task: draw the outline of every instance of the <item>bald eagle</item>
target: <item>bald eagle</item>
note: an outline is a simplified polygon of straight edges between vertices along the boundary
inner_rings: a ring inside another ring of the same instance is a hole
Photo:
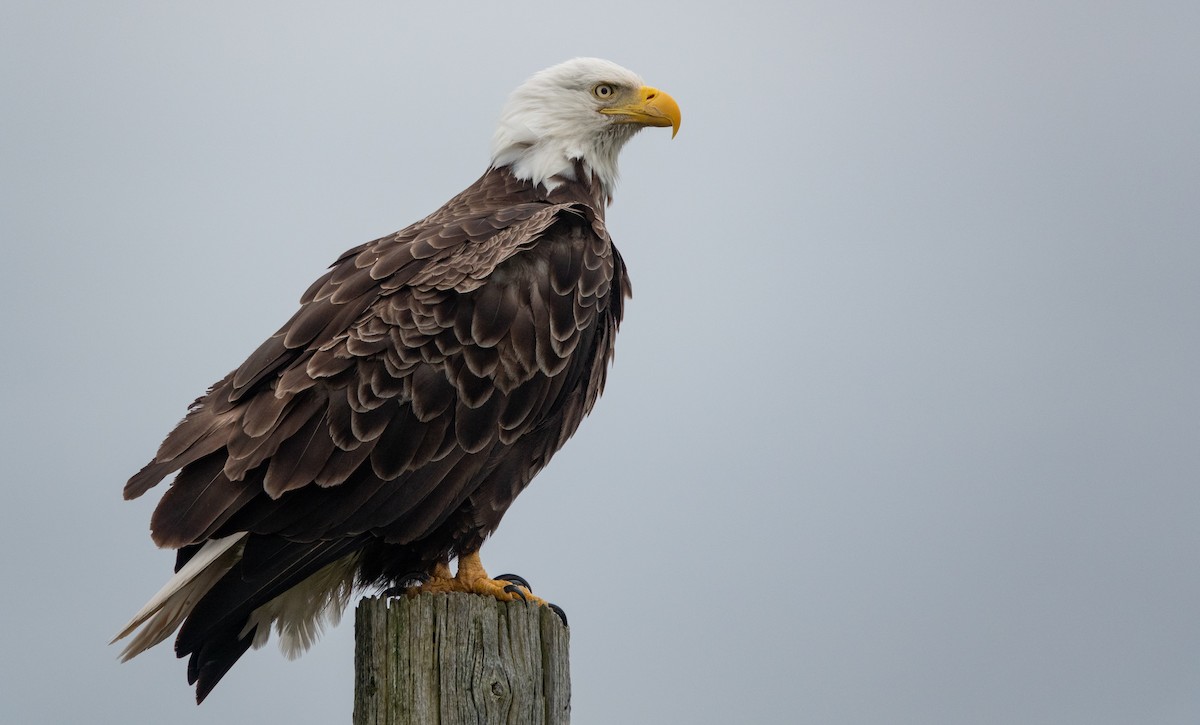
[[[620,148],[643,126],[679,128],[680,112],[674,100],[615,63],[583,57],[538,72],[516,89],[503,108],[489,166],[483,176],[422,221],[346,252],[302,295],[298,312],[239,366],[196,400],[151,461],[124,486],[125,499],[138,497],[172,473],[179,472],[151,515],[151,535],[157,546],[177,549],[175,574],[115,638],[133,636],[121,656],[125,661],[177,632],[175,653],[188,659],[188,678],[200,703],[249,647],[263,645],[274,628],[287,655],[296,656],[311,644],[327,621],[336,621],[356,590],[420,585],[423,591],[468,591],[505,599],[534,597],[523,588],[489,578],[479,560],[479,549],[519,493],[574,433],[601,393],[629,286],[624,265],[605,227],[605,208],[612,197]]]

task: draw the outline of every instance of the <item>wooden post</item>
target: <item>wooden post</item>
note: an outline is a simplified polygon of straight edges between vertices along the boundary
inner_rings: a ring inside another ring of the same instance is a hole
[[[557,615],[548,608],[522,602],[501,602],[489,597],[465,594],[422,594],[416,597],[365,598],[357,606],[355,629],[356,636],[354,725],[436,725],[517,724],[558,725],[570,722],[569,631]]]

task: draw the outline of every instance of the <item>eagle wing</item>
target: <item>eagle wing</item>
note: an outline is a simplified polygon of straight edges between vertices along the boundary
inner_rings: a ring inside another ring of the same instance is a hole
[[[159,545],[179,548],[238,532],[281,535],[292,541],[319,541],[368,533],[396,544],[414,541],[429,533],[467,499],[505,459],[505,449],[533,433],[542,442],[523,464],[521,487],[575,429],[600,394],[622,305],[624,270],[601,220],[587,204],[528,203],[441,220],[436,214],[413,227],[346,252],[303,296],[298,312],[240,366],[198,399],[149,464],[126,484],[125,497],[137,497],[175,470],[181,470],[152,517],[152,535]]]

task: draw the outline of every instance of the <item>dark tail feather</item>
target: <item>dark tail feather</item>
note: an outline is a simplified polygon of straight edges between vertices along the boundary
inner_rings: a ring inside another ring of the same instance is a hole
[[[201,704],[208,695],[242,655],[250,648],[254,638],[253,632],[239,639],[240,626],[226,627],[206,641],[191,655],[188,665],[188,683],[196,685],[196,703]]]

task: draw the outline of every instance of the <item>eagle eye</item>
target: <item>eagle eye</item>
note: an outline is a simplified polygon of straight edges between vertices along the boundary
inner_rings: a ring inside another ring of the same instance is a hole
[[[600,83],[593,87],[592,92],[595,97],[602,100],[606,100],[612,97],[616,94],[616,89],[612,84],[606,83]]]

